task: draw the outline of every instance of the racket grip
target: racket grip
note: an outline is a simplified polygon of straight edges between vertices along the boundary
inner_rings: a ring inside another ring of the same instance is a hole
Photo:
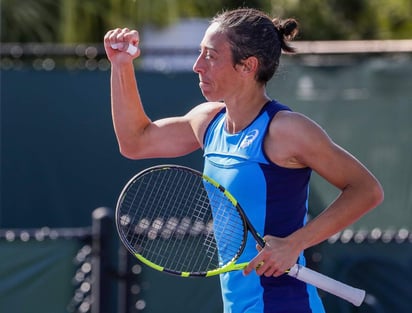
[[[128,54],[133,55],[137,52],[138,48],[135,46],[129,43],[128,46],[127,50],[126,51]],[[112,49],[116,49],[117,50],[123,46],[125,44],[123,43],[116,43],[111,45]]]
[[[289,271],[287,274],[297,279],[310,284],[329,293],[346,300],[356,306],[360,306],[365,298],[365,291],[348,285],[333,279],[329,277],[317,272],[296,263]]]

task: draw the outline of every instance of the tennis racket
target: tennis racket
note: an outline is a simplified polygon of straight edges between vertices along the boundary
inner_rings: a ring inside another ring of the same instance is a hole
[[[222,186],[212,179],[193,169],[177,165],[160,165],[143,170],[132,178],[123,189],[117,203],[116,212],[116,225],[121,240],[127,249],[140,261],[156,270],[184,277],[199,276],[207,277],[231,271],[244,269],[248,263],[236,263],[245,248],[248,232],[252,234],[257,243],[263,247],[265,243],[248,219],[237,200]],[[358,306],[363,302],[366,291],[349,286],[296,263],[286,274],[346,300]]]

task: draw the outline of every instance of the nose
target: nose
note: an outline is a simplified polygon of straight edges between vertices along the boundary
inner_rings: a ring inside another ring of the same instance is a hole
[[[196,60],[193,66],[193,71],[198,74],[200,74],[203,70],[202,66],[201,65],[201,53]]]

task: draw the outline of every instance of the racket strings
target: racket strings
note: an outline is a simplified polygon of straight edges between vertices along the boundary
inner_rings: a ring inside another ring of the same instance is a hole
[[[199,177],[184,175],[179,175],[181,172],[174,172],[174,180],[179,189],[176,194],[175,202],[171,204],[174,207],[179,207],[183,217],[182,222],[183,227],[178,234],[181,239],[188,233],[190,234],[190,228],[192,225],[192,218],[199,218],[201,212],[204,211],[204,202],[193,202],[196,197],[202,198],[196,181]],[[170,262],[174,262],[187,269],[196,268],[196,265],[202,262],[204,260],[197,258],[198,259],[189,258],[187,253],[176,254],[171,254],[172,258],[167,261]],[[181,242],[183,251],[193,251],[197,246],[196,240],[182,240]]]
[[[201,176],[185,170],[175,168],[167,169],[158,169],[140,177],[130,183],[121,200],[116,214],[120,216],[119,231],[124,240],[131,251],[160,266],[173,271],[182,272],[205,272],[218,268],[234,259],[239,253],[244,240],[244,228],[243,221],[235,207],[221,191]]]
[[[185,208],[188,207],[192,195],[189,189],[189,184],[183,180],[184,176],[179,176],[172,172],[168,173],[170,175],[161,175],[165,172],[158,172],[159,175],[154,187],[156,198],[152,201],[156,203],[156,211],[152,211],[154,216],[162,220],[164,215],[170,211],[171,217],[181,217],[179,222],[168,240],[162,241],[159,247],[159,241],[152,240],[148,242],[147,249],[155,256],[154,260],[156,264],[163,264],[167,267],[171,267],[174,264],[179,264],[183,267],[188,267],[188,259],[182,254],[163,253],[166,251],[171,251],[176,250],[178,242],[179,246],[179,250],[186,250],[191,248],[188,247],[189,241],[184,241],[182,240],[185,236],[190,226],[190,219],[184,215],[186,215]],[[181,241],[172,240],[173,236]],[[160,226],[156,231],[157,232],[161,230]],[[183,195],[187,195],[188,197],[184,199]],[[159,251],[159,253],[155,255],[155,251]],[[151,239],[155,239],[154,235]],[[174,210],[169,210],[171,208]]]
[[[214,223],[214,232],[216,241],[218,244],[219,253],[221,265],[229,263],[234,257],[239,255],[243,246],[245,231],[244,223],[242,218],[239,213],[239,211],[235,209],[231,201],[217,188],[208,188],[208,192],[211,205],[213,207]]]

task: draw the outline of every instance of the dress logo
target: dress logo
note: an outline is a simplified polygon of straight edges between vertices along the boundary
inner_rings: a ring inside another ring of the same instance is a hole
[[[252,130],[248,133],[245,136],[242,141],[240,145],[240,148],[245,148],[251,145],[256,138],[257,138],[259,134],[259,130],[257,129],[253,129],[255,130]]]

